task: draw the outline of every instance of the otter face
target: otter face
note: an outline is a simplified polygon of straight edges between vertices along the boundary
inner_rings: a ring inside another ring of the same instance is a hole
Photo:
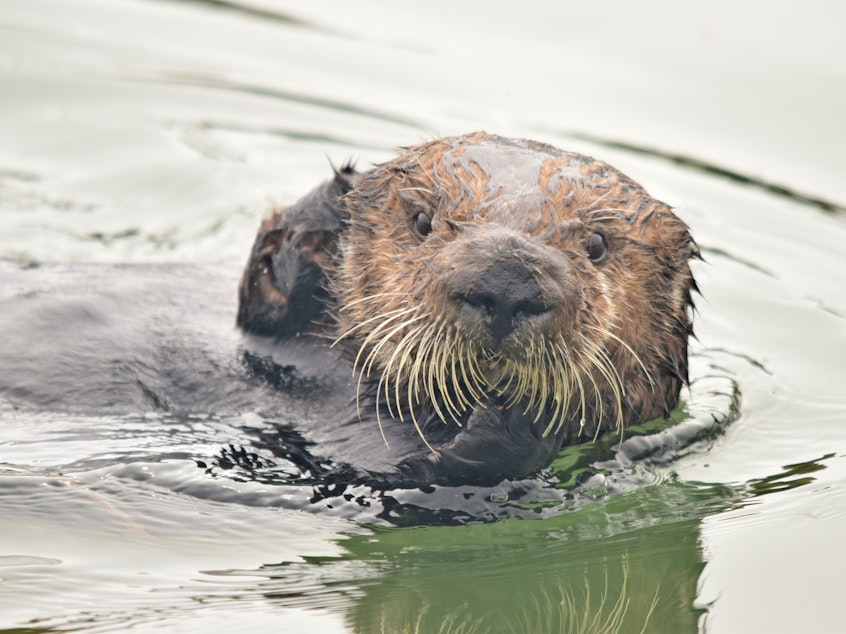
[[[686,374],[692,281],[687,260],[697,252],[686,227],[665,204],[651,198],[641,187],[605,163],[538,143],[476,134],[436,141],[408,149],[395,159],[361,175],[343,199],[347,216],[329,276],[329,293],[338,301],[338,338],[351,348],[362,376],[377,384],[377,393],[400,418],[406,411],[415,422],[423,415],[462,423],[475,406],[520,407],[546,423],[548,431],[566,425],[588,432],[665,415],[675,406]]]

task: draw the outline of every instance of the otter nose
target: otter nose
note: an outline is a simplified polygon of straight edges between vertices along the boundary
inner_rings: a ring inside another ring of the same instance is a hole
[[[487,324],[493,337],[497,339],[502,339],[512,332],[521,320],[548,312],[549,308],[545,305],[540,288],[531,271],[519,260],[511,258],[498,262],[483,273],[460,298],[465,303]]]

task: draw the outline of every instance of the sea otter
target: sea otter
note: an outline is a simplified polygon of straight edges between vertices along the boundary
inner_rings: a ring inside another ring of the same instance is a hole
[[[224,466],[254,450],[262,456],[299,467],[298,483],[364,484],[376,490],[427,485],[490,484],[531,475],[550,464],[563,445],[590,439],[600,432],[669,414],[687,377],[687,341],[691,331],[691,292],[696,288],[687,262],[698,253],[687,227],[664,205],[608,164],[535,142],[478,133],[432,141],[403,150],[395,159],[360,173],[348,164],[300,200],[262,221],[236,295],[238,272],[224,265],[43,265],[0,261],[0,414],[20,427],[33,411],[34,420],[122,428],[123,421],[181,426],[189,439],[195,421],[210,421],[219,431]]]
[[[277,210],[262,223],[240,283],[237,324],[247,335],[329,356],[331,366],[350,372],[349,406],[338,414],[349,437],[384,438],[381,448],[368,444],[368,452],[389,451],[398,436],[404,443],[388,469],[357,469],[355,478],[385,486],[495,482],[504,478],[526,476],[548,465],[563,445],[592,438],[601,432],[668,415],[678,402],[681,387],[687,380],[687,347],[692,328],[692,293],[696,288],[688,263],[699,253],[687,227],[667,205],[650,197],[642,187],[604,162],[539,143],[478,132],[407,147],[394,159],[361,173],[348,165],[292,206]]]

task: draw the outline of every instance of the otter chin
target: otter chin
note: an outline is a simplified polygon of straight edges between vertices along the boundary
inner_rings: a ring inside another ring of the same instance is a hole
[[[426,447],[403,458],[393,471],[366,476],[389,485],[486,483],[509,477],[525,477],[548,465],[564,444],[591,439],[601,432],[665,416],[676,407],[687,373],[694,282],[688,261],[699,253],[687,227],[667,205],[651,197],[640,185],[602,161],[540,143],[479,132],[405,148],[392,160],[360,173],[348,165],[293,205],[275,210],[261,225],[240,285],[238,323],[243,332],[284,341],[296,338],[318,348],[330,346],[354,375],[354,434],[384,434],[386,427],[410,426]]]

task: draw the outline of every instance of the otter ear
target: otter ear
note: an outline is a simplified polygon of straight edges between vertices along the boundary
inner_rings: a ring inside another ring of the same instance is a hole
[[[328,293],[325,287],[326,270],[335,251],[338,236],[344,224],[346,213],[343,197],[351,189],[358,174],[350,163],[336,171],[334,178],[320,185],[291,206],[277,210],[261,224],[240,284],[237,324],[243,331],[264,336],[289,337],[308,330],[315,319],[324,311]]]

